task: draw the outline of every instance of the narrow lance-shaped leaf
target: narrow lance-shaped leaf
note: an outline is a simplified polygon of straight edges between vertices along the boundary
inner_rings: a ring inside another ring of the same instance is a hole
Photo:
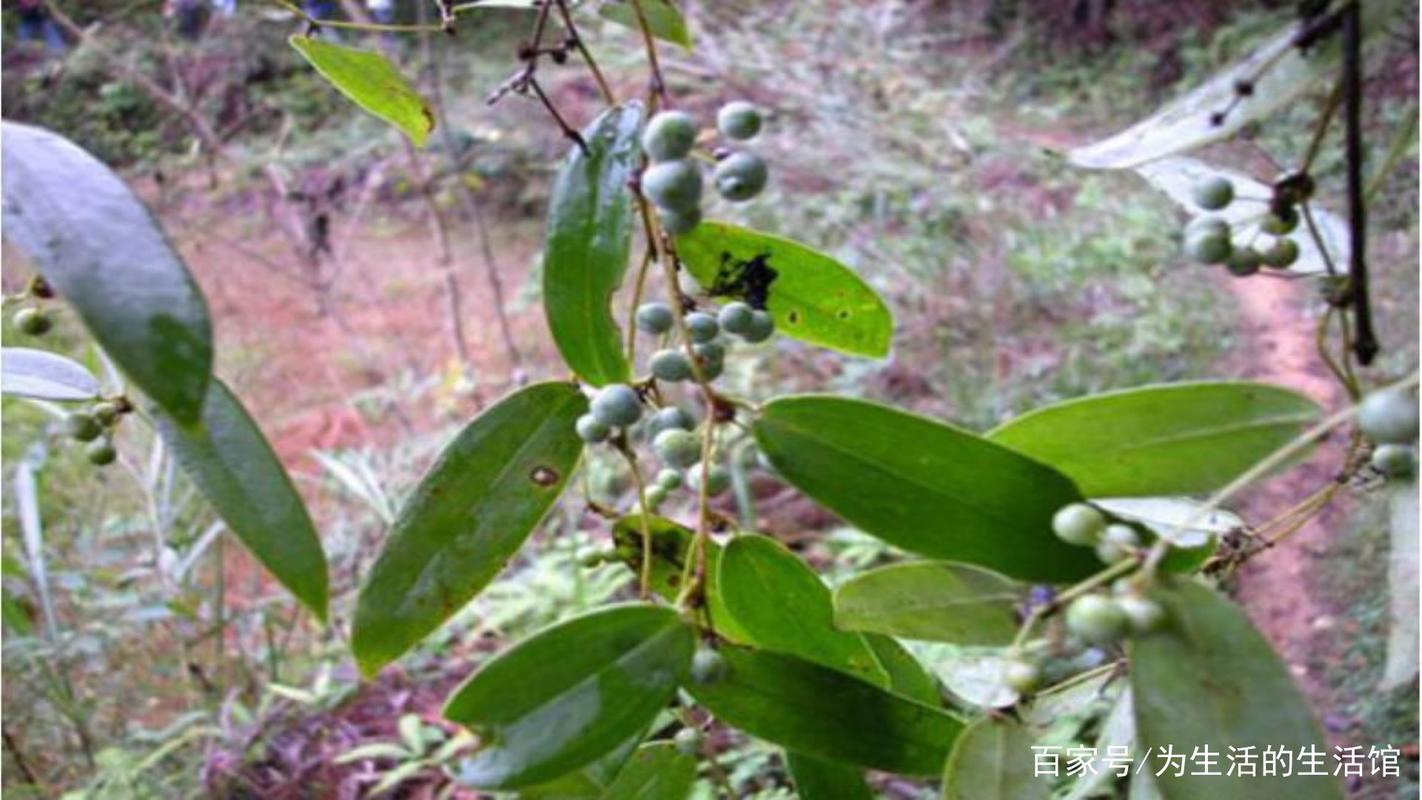
[[[158,418],[159,432],[179,463],[238,539],[290,592],[324,622],[327,610],[327,565],[317,532],[301,499],[268,442],[235,395],[217,378],[210,380],[198,425],[179,425],[165,415]]]
[[[686,689],[720,721],[794,751],[869,768],[909,775],[937,775],[963,723],[944,711],[907,699],[847,674],[791,655],[726,645],[719,649],[729,666],[726,676],[715,683],[687,685]]]
[[[423,147],[436,122],[432,108],[383,55],[298,35],[289,37],[290,44],[308,60],[335,88],[361,108],[404,132],[416,146]]]
[[[612,297],[623,282],[630,252],[634,210],[628,183],[639,163],[638,133],[642,114],[641,105],[633,103],[604,111],[582,134],[587,149],[573,145],[552,188],[543,267],[544,304],[550,331],[562,357],[576,374],[594,386],[627,381],[629,373],[620,331],[611,311]]]
[[[1115,497],[1191,494],[1216,490],[1298,435],[1318,419],[1319,407],[1305,396],[1285,388],[1265,384],[1229,381],[1154,385],[1096,395],[1039,408],[1006,423],[988,434],[989,438],[1058,469],[1072,479],[1088,496]]]
[[[868,631],[911,639],[939,641],[967,645],[1004,645],[1010,643],[1018,630],[1016,611],[1024,590],[1012,580],[986,569],[949,562],[906,562],[864,572],[839,585],[834,594],[835,625],[845,630]]]
[[[722,222],[707,221],[677,238],[678,255],[697,282],[715,296],[740,298],[756,302],[763,287],[765,307],[774,318],[777,331],[793,338],[850,354],[878,358],[888,355],[893,333],[893,317],[881,297],[850,268],[825,254],[790,240]]]
[[[694,532],[670,520],[653,515],[646,518],[652,541],[652,563],[650,571],[650,590],[669,601],[674,601],[680,596],[681,578],[686,568],[687,560],[694,557],[692,549]],[[736,622],[727,609],[716,579],[723,548],[709,539],[706,543],[707,562],[704,588],[712,626],[718,636],[746,645],[752,641],[750,635]],[[613,528],[613,537],[618,551],[625,554],[625,565],[636,575],[642,575],[642,516],[634,514],[618,519]]]
[[[1051,778],[1035,775],[1033,746],[1037,741],[1027,727],[1009,718],[983,718],[969,726],[958,739],[944,771],[942,797],[946,800],[1046,800],[1052,796]]]
[[[600,800],[685,800],[691,791],[697,775],[697,764],[695,759],[678,751],[675,745],[669,742],[657,742],[644,745],[634,752],[611,786],[600,796]]]
[[[694,44],[682,12],[672,0],[639,0],[649,32],[656,38],[690,49]],[[640,29],[641,25],[631,0],[603,0],[598,7],[599,14],[605,18],[636,30]]]
[[[1298,754],[1315,747],[1327,773],[1330,750],[1306,700],[1294,685],[1285,664],[1234,603],[1198,583],[1178,579],[1151,596],[1166,608],[1169,620],[1163,631],[1135,639],[1130,649],[1130,674],[1138,743],[1141,752],[1161,753],[1166,746],[1187,754],[1206,744],[1220,754],[1235,752],[1231,748],[1252,747],[1254,753],[1263,753],[1266,747]],[[1337,780],[1329,776],[1208,776],[1191,769],[1178,776],[1172,769],[1155,778],[1160,794],[1168,800],[1251,800],[1262,797],[1287,797],[1293,800],[1336,800],[1342,796]]]
[[[57,401],[70,401],[89,400],[97,398],[100,388],[98,380],[83,366],[67,358],[46,351],[26,348],[8,347],[0,351],[0,391],[7,395]]]
[[[596,761],[645,728],[674,695],[677,685],[684,680],[695,644],[693,631],[669,608],[636,604],[605,608],[544,629],[487,663],[452,695],[444,709],[445,716],[472,729],[481,738],[481,749],[459,766],[458,774],[462,782],[482,789],[513,789],[540,784]]]
[[[831,594],[814,571],[778,542],[764,536],[742,535],[732,540],[722,552],[717,573],[719,593],[727,609],[740,627],[751,637],[751,642],[765,648],[796,655],[848,673],[882,686],[888,686],[888,677],[864,638],[858,634],[835,629]]]
[[[413,646],[471,600],[504,567],[559,496],[583,448],[573,428],[577,417],[587,411],[587,401],[575,384],[552,382],[524,387],[483,412],[448,445],[402,509],[380,555],[361,588],[352,633],[352,647],[362,671],[369,676]]]
[[[786,765],[794,782],[799,800],[873,800],[874,794],[866,783],[861,770],[855,766],[804,754],[786,751]]]
[[[809,395],[778,398],[767,404],[753,426],[756,440],[779,473],[791,484],[867,532],[900,547],[927,556],[982,565],[1021,579],[1062,582],[1091,575],[1101,567],[1090,549],[1066,545],[1051,534],[1051,517],[1063,506],[1082,499],[1072,481],[1046,465],[954,426],[865,401]]]
[[[3,235],[26,251],[48,283],[71,305],[98,342],[138,386],[167,413],[182,424],[193,424],[199,417],[211,372],[213,337],[206,303],[195,281],[146,208],[120,178],[92,156],[69,141],[46,130],[5,121],[3,128]]]

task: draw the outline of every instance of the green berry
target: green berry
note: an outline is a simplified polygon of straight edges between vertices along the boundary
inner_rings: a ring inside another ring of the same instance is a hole
[[[17,311],[12,318],[12,323],[16,330],[24,334],[34,336],[42,335],[52,329],[52,319],[42,309],[34,307],[26,307]]]
[[[701,376],[704,381],[710,382],[715,380],[720,377],[724,370],[724,361],[698,358],[697,361],[700,368]]]
[[[1416,458],[1414,452],[1409,446],[1397,444],[1384,444],[1378,446],[1373,452],[1370,462],[1373,468],[1387,477],[1396,478],[1404,478],[1412,476],[1416,471]]]
[[[682,487],[684,483],[684,479],[682,473],[676,469],[668,468],[660,470],[655,480],[656,485],[668,492],[673,491]]]
[[[693,375],[690,361],[684,353],[675,349],[664,349],[656,352],[650,359],[650,368],[653,375],[659,380],[670,382],[678,382],[690,379]]]
[[[657,411],[651,418],[648,425],[648,435],[654,437],[662,431],[675,428],[685,430],[690,430],[695,427],[695,422],[689,414],[677,406],[667,406]]]
[[[722,655],[713,649],[703,647],[696,651],[691,662],[690,677],[693,683],[701,685],[709,685],[717,683],[724,679],[729,670],[729,666]]]
[[[714,172],[714,179],[717,190],[725,199],[733,201],[743,201],[751,199],[762,191],[768,180],[768,172],[765,161],[753,153],[737,152],[718,162]]]
[[[1226,263],[1230,258],[1233,252],[1233,246],[1227,234],[1205,233],[1195,233],[1187,235],[1185,242],[1185,252],[1193,260],[1202,264],[1215,264]]]
[[[89,442],[85,449],[86,458],[92,465],[103,466],[113,463],[117,457],[117,453],[111,442],[106,437]]]
[[[1147,634],[1160,629],[1166,618],[1166,613],[1161,605],[1151,600],[1137,595],[1128,594],[1115,599],[1117,606],[1124,614],[1128,620],[1131,631],[1136,634]]]
[[[636,325],[639,330],[651,334],[664,334],[674,326],[674,316],[671,308],[664,303],[658,302],[649,302],[639,306],[635,315]]]
[[[1042,676],[1041,668],[1035,663],[1020,659],[1012,659],[1004,665],[1003,682],[1009,687],[1019,694],[1028,694],[1035,690],[1040,684]]]
[[[682,111],[664,111],[654,116],[647,125],[642,136],[642,147],[652,161],[661,162],[683,158],[692,150],[697,134],[697,127],[691,116]]]
[[[1409,444],[1417,439],[1419,419],[1417,402],[1407,392],[1382,390],[1374,392],[1365,397],[1359,406],[1357,419],[1360,430],[1372,441],[1381,444]]]
[[[1281,236],[1288,234],[1297,228],[1299,221],[1299,213],[1291,207],[1287,207],[1283,215],[1271,212],[1260,224],[1261,230],[1272,235]]]
[[[1073,503],[1058,510],[1052,520],[1052,528],[1055,535],[1064,542],[1075,545],[1084,546],[1094,544],[1106,524],[1106,519],[1095,507],[1082,503]]]
[[[679,429],[670,429],[658,433],[653,441],[653,448],[660,460],[669,466],[675,468],[687,468],[699,461],[701,453],[701,441],[693,432]]]
[[[1227,238],[1232,234],[1229,224],[1225,219],[1214,216],[1203,215],[1195,217],[1186,225],[1185,232],[1186,237],[1198,235],[1223,236]]]
[[[1230,273],[1238,277],[1247,277],[1258,272],[1263,261],[1261,253],[1253,247],[1242,247],[1234,249],[1226,262],[1226,267]]]
[[[91,413],[79,411],[70,413],[64,420],[66,433],[72,438],[78,441],[87,442],[96,440],[102,434],[102,427],[96,418]]]
[[[715,341],[711,341],[693,345],[692,351],[701,363],[716,363],[723,362],[725,357],[725,349],[723,345]]]
[[[1140,539],[1135,530],[1128,525],[1117,523],[1107,526],[1101,536],[1101,540],[1096,544],[1096,554],[1104,562],[1109,564],[1117,562],[1129,557],[1140,544]]]
[[[655,510],[667,499],[668,491],[659,486],[653,486],[645,490],[645,496],[647,508],[650,512]]]
[[[717,115],[717,127],[724,136],[736,140],[747,140],[757,135],[761,126],[761,114],[753,104],[743,101],[733,101],[722,106]]]
[[[726,491],[730,486],[730,473],[723,467],[713,463],[705,471],[707,494],[711,496],[716,496]],[[687,486],[693,493],[700,494],[703,475],[703,464],[699,462],[687,468],[686,475]]]
[[[90,408],[90,412],[99,423],[105,427],[113,425],[120,416],[120,407],[117,403],[106,401],[100,401]]]
[[[717,336],[720,331],[719,324],[714,316],[703,312],[693,312],[685,316],[685,323],[693,343],[704,343],[709,342]]]
[[[1287,269],[1295,263],[1299,256],[1299,248],[1296,242],[1287,238],[1280,238],[1270,248],[1262,253],[1263,264],[1278,269]]]
[[[679,210],[658,206],[658,211],[662,226],[666,232],[675,236],[688,233],[699,225],[702,218],[700,208],[691,208]]]
[[[590,413],[582,415],[576,420],[575,427],[577,434],[584,442],[591,443],[603,442],[611,433],[611,428]]]
[[[701,173],[695,164],[685,158],[655,164],[646,169],[642,178],[642,191],[659,207],[685,213],[695,210],[699,206],[702,187]]]
[[[1196,205],[1207,210],[1217,210],[1229,205],[1234,198],[1234,188],[1229,180],[1219,176],[1215,176],[1196,183],[1192,190],[1192,196]]]
[[[1107,645],[1121,638],[1128,630],[1130,621],[1125,612],[1115,600],[1102,595],[1094,594],[1078,598],[1068,607],[1065,615],[1066,625],[1069,632],[1090,643],[1100,645]]]
[[[591,403],[591,413],[597,420],[610,427],[625,427],[635,424],[641,416],[642,410],[640,398],[635,390],[624,384],[614,384],[605,387],[596,394]]]
[[[769,338],[775,331],[774,319],[770,313],[764,310],[757,309],[752,312],[751,326],[742,336],[745,341],[752,344],[762,342]]]
[[[752,325],[754,310],[749,304],[739,301],[733,301],[723,306],[717,316],[720,326],[729,333],[739,335],[746,333]]]
[[[689,756],[696,756],[700,752],[703,739],[701,732],[694,728],[687,727],[680,730],[674,735],[674,745],[681,754]]]

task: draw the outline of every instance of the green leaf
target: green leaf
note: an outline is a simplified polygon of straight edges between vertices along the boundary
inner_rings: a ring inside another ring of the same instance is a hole
[[[587,400],[574,383],[550,382],[524,387],[483,412],[448,445],[402,509],[380,555],[361,589],[352,632],[352,647],[362,671],[369,676],[413,646],[471,600],[504,567],[559,496],[583,449],[574,429],[576,418],[587,411]]]
[[[767,537],[747,534],[734,539],[723,549],[717,573],[718,592],[730,614],[756,645],[807,659],[848,673],[882,686],[887,686],[890,679],[861,635],[835,629],[831,594],[814,571],[779,543]]]
[[[646,731],[638,731],[610,752],[576,771],[565,774],[551,781],[521,790],[518,794],[519,800],[599,800],[618,775],[634,751],[646,736]]]
[[[1020,586],[1002,575],[970,565],[947,562],[905,562],[861,573],[838,587],[834,594],[835,626],[845,630],[868,631],[911,639],[938,641],[967,645],[1005,645],[1012,641],[1019,628],[1015,612],[1023,594]]]
[[[401,760],[418,757],[419,752],[411,752],[399,745],[389,742],[376,742],[362,745],[342,753],[334,759],[333,763],[343,765],[365,760]]]
[[[0,149],[3,153],[4,236],[26,251],[48,283],[69,303],[101,346],[141,389],[180,424],[188,425],[198,421],[212,369],[212,332],[206,303],[195,281],[146,208],[118,176],[75,144],[46,130],[5,121]]]
[[[854,355],[882,358],[889,353],[893,331],[893,317],[881,297],[851,269],[827,255],[793,241],[722,222],[707,221],[677,238],[678,254],[691,275],[714,295],[746,298],[746,292],[738,281],[748,269],[765,271],[771,277],[765,307],[774,317],[777,331],[793,338]]]
[[[942,797],[946,800],[1046,800],[1051,797],[1052,778],[1034,776],[1034,750],[1035,738],[1026,727],[1008,718],[983,718],[970,725],[958,739],[944,771]]]
[[[754,425],[755,438],[778,472],[794,486],[873,536],[921,555],[982,565],[1021,579],[1064,582],[1098,572],[1100,564],[1090,549],[1066,545],[1051,534],[1050,519],[1059,508],[1082,498],[1069,479],[1047,466],[962,429],[867,401],[809,395],[777,398],[766,405]]]
[[[942,695],[937,682],[917,659],[897,641],[890,637],[876,634],[864,634],[865,638],[889,677],[891,690],[896,693],[930,706],[937,707],[942,706]]]
[[[404,132],[416,146],[423,147],[436,122],[432,107],[406,80],[392,64],[381,54],[331,43],[299,35],[289,37],[290,44],[308,60],[317,71],[339,91],[361,108]]]
[[[668,601],[675,601],[680,593],[680,581],[694,536],[692,531],[670,520],[653,515],[648,517],[648,527],[653,539],[650,589]],[[751,643],[751,637],[736,621],[726,608],[716,579],[723,547],[708,539],[705,592],[713,629],[722,637],[743,644]],[[618,548],[632,555],[624,561],[633,574],[640,576],[642,547],[641,514],[621,517],[613,527],[613,538]]]
[[[1203,493],[1220,488],[1266,456],[1292,440],[1318,419],[1319,407],[1298,392],[1266,384],[1228,381],[1152,385],[1076,399],[1030,411],[987,434],[991,439],[1050,465],[1070,476],[1087,496],[1116,497]]]
[[[951,657],[935,661],[935,670],[956,704],[988,709],[1004,708],[1015,705],[1021,699],[1018,693],[1004,682],[1003,676],[1009,659],[1004,649],[962,648]]]
[[[727,645],[719,649],[729,664],[728,676],[718,682],[684,687],[719,720],[750,734],[798,752],[869,768],[910,775],[937,775],[962,724],[947,712],[909,700],[842,672],[794,656]]]
[[[693,40],[683,15],[677,5],[669,0],[640,0],[641,6],[648,30],[656,38],[690,49],[693,45]],[[640,31],[640,24],[631,0],[605,0],[598,6],[598,12],[603,18]]]
[[[1102,721],[1094,746],[1094,752],[1089,760],[1090,765],[1077,776],[1064,800],[1079,800],[1111,794],[1111,788],[1120,778],[1111,760],[1113,748],[1127,748],[1116,752],[1130,752],[1134,750],[1135,734],[1133,704],[1130,691],[1126,688],[1119,696],[1109,712]]]
[[[630,369],[623,351],[621,334],[610,308],[612,297],[623,282],[630,252],[634,210],[628,183],[638,166],[640,150],[637,138],[642,114],[641,106],[634,103],[607,110],[582,132],[588,152],[574,144],[559,172],[552,189],[543,265],[544,305],[552,337],[568,366],[581,378],[595,386],[628,381]]]
[[[613,783],[601,796],[602,800],[684,800],[690,793],[696,778],[697,766],[695,759],[679,752],[672,742],[657,742],[644,745],[634,752]]]
[[[1200,584],[1180,579],[1151,595],[1166,608],[1170,620],[1163,631],[1134,640],[1130,649],[1130,674],[1139,746],[1157,754],[1168,746],[1188,757],[1197,747],[1208,745],[1223,759],[1232,747],[1281,748],[1298,754],[1311,745],[1323,754],[1325,769],[1331,753],[1305,699],[1292,682],[1287,667],[1234,603]],[[1246,800],[1263,797],[1286,797],[1296,800],[1335,799],[1343,796],[1333,777],[1257,777],[1231,778],[1198,775],[1192,769],[1179,776],[1169,769],[1155,780],[1162,795],[1169,800]]]
[[[1418,602],[1419,580],[1419,525],[1418,488],[1415,481],[1398,481],[1387,488],[1390,523],[1390,549],[1388,574],[1390,602],[1389,626],[1381,689],[1393,689],[1409,684],[1418,673],[1419,637]]]
[[[158,415],[158,430],[178,462],[235,535],[275,577],[321,620],[327,619],[327,566],[320,540],[300,496],[264,436],[238,400],[224,384],[214,377],[209,383],[198,425],[181,425],[165,415]]]
[[[444,710],[445,716],[470,728],[481,740],[484,747],[459,766],[461,781],[483,789],[512,789],[540,784],[583,766],[614,750],[634,733],[644,730],[659,710],[669,702],[685,676],[694,648],[694,634],[671,609],[640,604],[607,607],[542,630],[490,661],[453,693]]]
[[[793,781],[800,800],[874,800],[874,795],[867,784],[860,769],[852,765],[787,751],[786,756],[786,765]]]
[[[0,392],[7,395],[57,401],[72,401],[97,399],[100,389],[99,382],[85,367],[67,358],[46,351],[19,347],[7,347],[0,351]]]
[[[1177,547],[1196,547],[1206,544],[1229,531],[1243,528],[1246,523],[1236,514],[1224,509],[1213,508],[1206,510],[1204,503],[1186,497],[1145,497],[1133,498],[1092,499],[1092,503],[1115,516],[1142,524],[1157,536],[1165,539]]]

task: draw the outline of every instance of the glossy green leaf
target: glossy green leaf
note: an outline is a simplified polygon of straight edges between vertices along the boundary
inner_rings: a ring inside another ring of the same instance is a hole
[[[722,552],[717,573],[719,592],[727,610],[755,644],[765,648],[795,655],[857,676],[887,688],[889,679],[867,642],[858,634],[834,628],[834,610],[830,592],[813,570],[782,545],[769,537],[746,534],[733,539]]]
[[[745,278],[769,280],[766,307],[774,318],[777,331],[793,338],[854,355],[882,358],[889,353],[893,331],[893,317],[881,297],[851,269],[827,255],[794,241],[721,222],[707,221],[677,239],[678,253],[690,274],[713,295],[745,298]]]
[[[1330,749],[1305,699],[1290,679],[1289,670],[1236,604],[1198,583],[1180,579],[1152,594],[1166,609],[1170,620],[1161,632],[1134,640],[1128,656],[1139,746],[1159,754],[1165,746],[1188,755],[1205,744],[1224,755],[1231,747],[1281,748],[1297,754],[1311,746],[1317,748],[1327,764]],[[1287,797],[1293,800],[1335,800],[1343,796],[1334,777],[1272,776],[1233,778],[1200,775],[1192,769],[1179,776],[1169,769],[1156,779],[1161,794],[1169,800],[1249,800],[1262,797]]]
[[[327,609],[327,566],[320,540],[300,496],[264,436],[238,400],[222,382],[214,378],[209,383],[201,418],[197,425],[180,425],[162,414],[158,418],[159,432],[176,460],[243,544],[287,589],[324,622]]]
[[[1281,387],[1257,383],[1228,381],[1155,385],[1101,394],[1044,407],[1018,417],[989,433],[989,438],[1063,471],[1089,496],[1120,497],[1202,493],[1221,487],[1275,450],[1288,443],[1318,419],[1320,408],[1305,396]]]
[[[608,109],[582,133],[588,152],[574,144],[561,168],[552,189],[543,266],[543,299],[550,331],[562,357],[577,375],[594,386],[627,381],[630,370],[623,349],[620,329],[611,312],[612,297],[622,284],[628,262],[635,211],[628,183],[639,163],[638,133],[642,115],[641,106],[635,103]]]
[[[1419,522],[1418,487],[1416,481],[1398,481],[1388,488],[1390,544],[1388,576],[1389,588],[1389,621],[1386,656],[1380,686],[1384,689],[1394,689],[1410,683],[1418,675],[1419,637],[1418,602],[1419,580]]]
[[[755,438],[778,472],[791,484],[858,527],[890,543],[925,556],[982,565],[1020,579],[1067,582],[1096,572],[1101,565],[1089,548],[1067,546],[1051,534],[1050,519],[1059,508],[1082,498],[1069,479],[1047,466],[969,432],[943,423],[862,400],[809,395],[777,398],[766,405],[754,425]]]
[[[1034,751],[1030,748],[1038,742],[1026,727],[1008,718],[983,718],[970,725],[957,740],[944,771],[942,797],[946,800],[1046,800],[1051,797],[1052,781],[1050,777],[1034,775]]]
[[[937,775],[962,724],[950,714],[887,691],[852,676],[791,655],[727,645],[720,648],[729,665],[727,677],[713,684],[694,684],[684,687],[721,721],[750,734],[798,752],[878,770],[911,775]]]
[[[490,661],[454,692],[444,708],[445,717],[468,727],[481,738],[481,749],[459,766],[460,781],[483,789],[513,789],[540,784],[590,763],[614,750],[632,734],[645,729],[660,709],[669,702],[685,676],[695,644],[692,630],[670,608],[636,604],[604,608],[550,627],[522,641]]]
[[[812,756],[786,751],[786,766],[792,778],[800,800],[874,800],[874,795],[864,778],[861,770],[855,766]]]
[[[696,778],[697,766],[695,759],[678,751],[672,742],[657,742],[644,745],[636,750],[618,775],[614,783],[601,796],[601,800],[684,800],[690,793]]]
[[[906,562],[863,572],[838,587],[834,594],[835,625],[843,630],[868,631],[911,639],[938,641],[969,645],[1004,645],[1010,643],[1019,629],[1015,610],[1023,598],[1022,588],[1009,579],[991,571],[969,565],[946,562]]]
[[[873,650],[879,662],[889,677],[889,686],[893,692],[930,706],[937,707],[942,706],[942,695],[937,681],[925,668],[902,644],[890,637],[877,634],[864,634],[865,639]]]
[[[317,71],[341,93],[364,110],[403,131],[417,147],[423,147],[436,122],[432,107],[384,56],[377,52],[362,50],[294,34],[289,39],[290,44],[308,60]]]
[[[1004,649],[961,648],[952,655],[935,661],[935,670],[956,705],[989,709],[1006,708],[1014,705],[1021,699],[1018,693],[1004,682],[1003,676],[1009,659]]]
[[[648,526],[653,542],[653,557],[650,576],[650,590],[669,601],[675,601],[680,593],[680,582],[694,535],[692,531],[670,520],[653,515],[648,518]],[[727,610],[717,584],[717,576],[722,550],[720,544],[707,540],[707,567],[705,589],[712,625],[717,634],[734,642],[749,644],[752,640]],[[619,550],[627,554],[624,562],[635,575],[641,575],[641,557],[642,549],[641,514],[619,518],[613,529],[613,538]]]
[[[638,746],[646,737],[646,731],[639,731],[607,754],[573,772],[567,773],[555,779],[519,791],[518,800],[599,800],[611,785]]]
[[[100,390],[99,382],[85,367],[67,358],[42,350],[14,347],[0,349],[0,394],[56,401],[91,400],[97,398]]]
[[[1075,780],[1063,800],[1082,800],[1111,794],[1111,787],[1122,779],[1113,766],[1112,753],[1121,752],[1120,747],[1143,756],[1135,746],[1135,736],[1133,702],[1130,691],[1126,688],[1116,700],[1109,713],[1102,719],[1089,764]]]
[[[689,49],[694,45],[684,17],[677,4],[668,0],[640,0],[647,27],[654,37]],[[631,0],[603,0],[598,9],[600,16],[639,31],[641,25]]]
[[[46,130],[3,122],[3,235],[26,251],[48,283],[69,303],[98,342],[131,379],[171,417],[185,425],[198,421],[212,369],[212,331],[206,303],[195,281],[146,208],[118,176],[75,144]]]
[[[1224,509],[1206,508],[1204,503],[1185,497],[1144,497],[1140,498],[1123,498],[1093,499],[1092,503],[1113,515],[1142,524],[1153,533],[1179,547],[1197,547],[1230,531],[1244,528],[1246,523],[1239,515]]]
[[[405,504],[361,589],[352,632],[352,647],[362,671],[369,676],[413,646],[471,600],[504,567],[559,496],[583,449],[574,429],[575,419],[587,411],[587,400],[574,383],[548,382],[522,388],[484,411],[449,444]]]

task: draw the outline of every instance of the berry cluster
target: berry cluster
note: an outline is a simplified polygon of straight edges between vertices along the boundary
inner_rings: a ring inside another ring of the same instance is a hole
[[[1287,189],[1298,181],[1287,175],[1276,186],[1274,199],[1270,201],[1268,210],[1257,220],[1261,234],[1266,234],[1272,239],[1266,248],[1256,247],[1254,242],[1242,245],[1235,243],[1230,223],[1219,216],[1203,215],[1190,221],[1185,230],[1184,244],[1186,253],[1194,260],[1206,264],[1223,264],[1233,275],[1244,277],[1257,273],[1262,266],[1283,270],[1291,267],[1299,258],[1299,246],[1288,235],[1298,227],[1300,216],[1296,205],[1307,197]],[[1192,198],[1196,206],[1207,211],[1223,210],[1237,200],[1234,186],[1227,178],[1216,176],[1201,181],[1192,188]]]
[[[656,205],[663,228],[672,235],[687,233],[701,221],[702,173],[691,153],[699,131],[691,115],[681,111],[664,111],[654,116],[643,131],[642,146],[651,163],[641,177],[642,192]],[[749,200],[761,192],[768,180],[768,170],[764,160],[753,152],[717,149],[713,181],[717,191],[723,198],[735,202]],[[761,113],[750,103],[735,101],[722,106],[717,116],[718,131],[727,139],[739,141],[751,139],[760,131]]]
[[[1359,405],[1357,417],[1358,427],[1366,437],[1377,445],[1371,456],[1371,466],[1380,473],[1390,478],[1408,478],[1416,473],[1416,458],[1414,446],[1419,430],[1419,414],[1417,401],[1407,393],[1395,390],[1382,390],[1367,395]]]
[[[125,400],[103,400],[92,405],[88,410],[71,412],[64,418],[64,430],[71,439],[86,444],[85,453],[87,460],[94,465],[104,466],[116,461],[117,454],[112,442],[112,430],[130,409]]]

